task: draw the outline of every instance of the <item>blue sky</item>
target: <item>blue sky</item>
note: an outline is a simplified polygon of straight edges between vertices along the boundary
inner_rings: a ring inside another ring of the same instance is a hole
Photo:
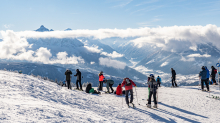
[[[34,30],[38,28],[42,25],[50,29],[59,30],[63,30],[67,28],[78,29],[93,29],[108,28],[112,29],[116,28],[118,29],[135,28],[144,27],[171,26],[175,25],[180,26],[196,25],[200,25],[204,26],[208,24],[212,24],[220,26],[220,0],[0,0],[0,30],[6,30],[10,29],[16,31]]]

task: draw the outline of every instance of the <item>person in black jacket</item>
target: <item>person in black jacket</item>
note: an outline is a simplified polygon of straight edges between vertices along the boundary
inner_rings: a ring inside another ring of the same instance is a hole
[[[216,78],[215,67],[213,66],[211,66],[212,70],[211,73],[211,77],[213,81],[213,84],[216,84],[215,76]]]
[[[78,82],[80,86],[80,90],[82,90],[81,77],[81,73],[78,68],[77,70],[76,68],[76,73],[77,71],[76,75],[73,76],[77,76],[76,83],[77,88],[75,88],[79,90]]]
[[[72,73],[68,68],[65,73],[66,77],[66,78],[68,89],[71,89],[70,83],[71,77],[70,76]]]
[[[174,87],[174,83],[176,87],[178,87],[175,80],[176,80],[176,73],[174,69],[172,68],[171,67],[172,78],[171,76],[172,80],[172,87]]]

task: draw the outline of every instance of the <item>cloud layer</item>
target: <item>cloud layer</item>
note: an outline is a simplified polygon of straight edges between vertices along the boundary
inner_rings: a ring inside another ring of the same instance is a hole
[[[124,69],[126,67],[126,63],[115,60],[109,59],[111,58],[106,58],[100,57],[99,60],[99,64],[104,66],[111,67],[118,69]]]
[[[14,32],[9,30],[4,33],[3,34],[3,41],[0,42],[0,59],[20,60],[21,60],[33,62],[39,62],[47,64],[71,64],[84,63],[84,60],[80,57],[73,56],[69,57],[66,56],[69,55],[65,52],[61,52],[57,53],[57,57],[53,57],[52,59],[52,55],[50,51],[50,50],[44,47],[41,47],[35,51],[29,49],[32,45],[27,42],[26,38],[22,37],[21,37]]]

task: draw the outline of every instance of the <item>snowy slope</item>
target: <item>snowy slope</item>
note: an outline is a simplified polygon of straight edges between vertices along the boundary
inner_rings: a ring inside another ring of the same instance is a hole
[[[125,104],[124,97],[106,94],[100,95],[92,95],[77,91],[68,90],[48,81],[40,80],[31,76],[4,71],[0,71],[0,102],[1,112],[0,116],[1,122],[196,122],[194,123],[203,122],[205,123],[210,122],[220,122],[218,115],[220,109],[218,100],[211,99],[206,97],[210,93],[198,91],[198,86],[174,88],[165,88],[163,87],[159,89],[159,95],[158,99],[160,103],[157,110],[149,109],[145,107],[146,101],[142,100],[146,98],[147,94],[147,88],[137,88],[138,101],[142,106],[137,105],[137,98],[134,99],[134,103],[138,106],[136,109],[128,109]],[[217,88],[213,86],[211,88],[212,91],[210,95],[220,95],[220,91],[215,89]]]

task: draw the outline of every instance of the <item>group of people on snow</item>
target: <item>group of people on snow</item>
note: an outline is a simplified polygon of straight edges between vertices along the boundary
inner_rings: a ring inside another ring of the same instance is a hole
[[[212,84],[217,85],[215,78],[217,71],[217,69],[213,66],[211,66],[211,70],[212,68],[211,73],[211,75],[207,67],[206,66],[202,66],[202,71],[200,71],[199,76],[201,80],[201,90],[204,91],[204,83],[206,86],[208,92],[209,90],[209,84]],[[209,77],[211,77],[211,81],[209,81]]]

